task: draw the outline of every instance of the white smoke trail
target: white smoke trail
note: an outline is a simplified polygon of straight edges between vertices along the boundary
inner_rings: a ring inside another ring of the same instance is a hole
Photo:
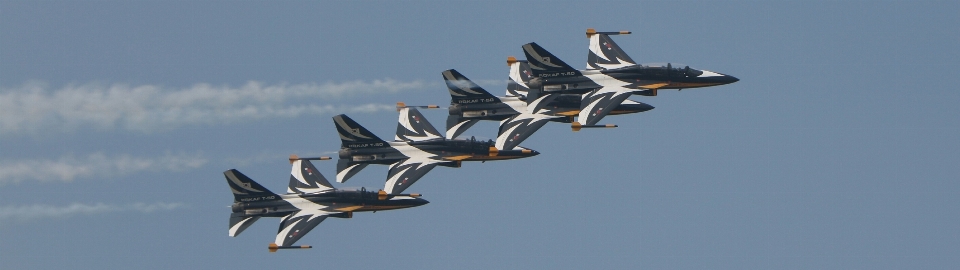
[[[189,88],[171,89],[153,85],[130,86],[123,84],[104,85],[95,83],[78,85],[69,85],[53,91],[42,83],[27,83],[19,87],[0,89],[0,134],[48,132],[53,131],[62,132],[89,126],[102,129],[119,128],[143,132],[186,125],[236,122],[244,120],[278,117],[294,117],[306,114],[328,114],[356,112],[374,112],[394,109],[393,104],[333,105],[325,104],[345,97],[374,94],[393,93],[410,90],[425,89],[428,85],[420,81],[407,82],[386,79],[382,80],[318,84],[314,83],[290,85],[286,84],[267,85],[257,82],[250,82],[240,87],[218,86],[207,84],[197,84]]]
[[[44,181],[61,181],[68,182],[80,177],[90,177],[94,176],[113,177],[131,174],[146,171],[182,171],[199,168],[208,162],[198,154],[191,155],[183,154],[176,155],[168,153],[163,156],[154,158],[134,157],[127,155],[108,156],[101,153],[95,153],[83,158],[77,158],[70,155],[64,156],[56,160],[44,160],[40,159],[26,160],[14,160],[0,162],[0,185],[11,183],[16,183],[27,180]]]
[[[118,205],[99,203],[93,204],[73,203],[66,206],[57,206],[37,204],[33,205],[13,206],[0,206],[0,223],[11,221],[25,221],[49,218],[64,218],[77,215],[90,215],[115,212],[130,212],[149,213],[159,211],[168,211],[183,208],[187,205],[180,203],[136,203],[125,205]]]

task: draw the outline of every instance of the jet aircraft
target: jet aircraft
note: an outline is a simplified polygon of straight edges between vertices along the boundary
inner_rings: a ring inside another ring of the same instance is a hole
[[[395,140],[388,142],[381,139],[355,121],[343,114],[332,117],[342,142],[337,169],[337,182],[344,182],[370,164],[390,165],[384,190],[389,194],[398,194],[411,185],[436,166],[460,167],[462,161],[484,161],[514,159],[535,156],[540,152],[521,147],[501,150],[495,147],[492,141],[477,140],[472,137],[468,139],[444,138],[416,108],[407,107],[399,103],[399,116]]]
[[[522,46],[534,78],[524,83],[532,90],[528,93],[528,98],[536,98],[543,95],[555,93],[572,94],[583,94],[581,101],[581,109],[578,115],[578,122],[573,122],[573,126],[584,125],[594,125],[605,116],[614,110],[616,106],[632,94],[655,96],[658,89],[681,89],[713,86],[733,83],[740,80],[732,76],[705,70],[699,70],[688,67],[674,68],[669,62],[665,67],[638,65],[608,36],[630,33],[626,31],[614,32],[598,32],[588,28],[587,36],[590,40],[587,70],[578,70],[570,66],[537,44],[529,43]]]
[[[261,217],[282,217],[275,243],[269,244],[269,251],[274,252],[280,249],[290,249],[311,248],[311,246],[293,246],[293,244],[328,217],[343,218],[351,218],[354,212],[390,210],[420,206],[429,203],[417,194],[388,194],[382,190],[378,192],[367,191],[364,187],[358,190],[336,189],[320,174],[309,160],[330,158],[302,158],[292,155],[289,159],[291,163],[291,176],[286,194],[275,194],[235,169],[228,170],[223,173],[234,196],[234,202],[231,207],[232,213],[230,217],[229,236],[234,237],[238,235]]]
[[[523,74],[529,74],[529,66],[523,61],[512,60],[508,59],[508,64],[511,69],[510,81],[508,85],[507,96],[498,97],[493,95],[455,70],[449,70],[442,72],[446,84],[451,97],[446,134],[447,138],[455,138],[477,122],[481,120],[492,120],[501,122],[495,146],[499,149],[513,149],[549,121],[571,123],[573,117],[579,113],[581,96],[577,94],[557,94],[545,95],[535,99],[527,99],[521,92],[525,94],[527,90],[522,88],[514,79],[523,69]],[[654,108],[650,105],[625,99],[611,114],[621,114],[643,112]],[[617,127],[611,125],[602,127]]]

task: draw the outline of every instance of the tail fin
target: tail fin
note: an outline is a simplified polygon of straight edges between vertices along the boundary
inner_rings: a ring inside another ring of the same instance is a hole
[[[224,172],[228,184],[234,195],[235,202],[258,201],[267,200],[273,198],[278,199],[279,196],[233,168]]]
[[[590,41],[588,53],[587,69],[613,69],[636,65],[636,62],[627,55],[609,36],[612,35],[628,34],[632,33],[628,31],[610,32],[597,32],[592,28],[587,30],[587,36]]]
[[[518,60],[510,55],[507,61],[508,65],[510,68],[509,77],[506,94],[508,96],[526,97],[530,89],[527,84],[528,81],[533,78],[533,74],[527,61],[523,60]]]
[[[451,69],[442,72],[443,77],[452,98],[452,103],[456,104],[467,103],[482,103],[499,102],[499,99],[455,70]]]
[[[523,49],[528,62],[535,77],[557,77],[580,76],[580,72],[567,64],[546,50],[535,43],[531,42],[522,46]]]
[[[302,159],[292,154],[290,158],[291,166],[291,175],[288,187],[287,193],[312,193],[334,189],[330,183],[314,166],[308,159]]]
[[[332,117],[342,142],[342,147],[347,148],[383,147],[388,146],[386,142],[375,135],[371,132],[343,114]]]
[[[442,138],[440,134],[416,108],[405,107],[400,109],[396,135],[395,139],[399,141],[421,141]]]
[[[446,133],[445,135],[447,139],[454,139],[459,136],[475,124],[481,120],[477,119],[470,119],[461,117],[458,113],[457,115],[449,115],[446,122]]]

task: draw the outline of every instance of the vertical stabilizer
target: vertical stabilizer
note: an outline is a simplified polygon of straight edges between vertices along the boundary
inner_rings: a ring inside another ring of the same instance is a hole
[[[452,69],[441,72],[450,94],[452,103],[455,104],[470,104],[483,103],[500,102],[499,98],[493,95],[455,70]]]
[[[344,114],[341,114],[333,117],[337,131],[341,139],[343,148],[355,148],[378,147],[384,147],[389,145],[386,142],[375,135]]]
[[[580,76],[581,72],[570,66],[537,44],[532,42],[522,46],[525,55],[530,66],[531,70],[535,77],[544,77],[546,78],[559,77]]]
[[[587,35],[590,41],[589,46],[587,64],[587,69],[613,69],[637,65],[636,62],[627,55],[610,37],[610,35],[630,34],[630,31],[608,32],[597,32],[592,29],[587,29]]]
[[[400,109],[396,134],[395,139],[399,141],[420,141],[443,138],[440,134],[427,120],[418,110],[414,108],[405,107]]]
[[[234,169],[231,169],[224,172],[225,177],[230,188],[235,198],[234,202],[262,201],[264,200],[279,199],[278,195],[270,191],[264,187],[238,171]]]
[[[527,83],[534,76],[527,61],[522,60],[518,60],[513,57],[508,57],[508,64],[510,68],[506,93],[507,96],[526,97],[530,89]]]
[[[291,174],[287,192],[295,194],[306,193],[314,193],[334,189],[331,184],[315,167],[309,160],[295,158],[296,156],[291,157]]]

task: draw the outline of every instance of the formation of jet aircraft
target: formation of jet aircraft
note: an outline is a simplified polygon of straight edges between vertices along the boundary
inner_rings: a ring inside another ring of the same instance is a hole
[[[344,114],[332,117],[342,143],[337,164],[336,182],[343,183],[370,164],[390,165],[384,187],[378,191],[336,189],[316,169],[309,160],[331,158],[300,158],[294,155],[289,158],[292,168],[287,194],[275,194],[234,169],[223,172],[234,195],[229,231],[230,236],[238,235],[261,217],[281,217],[281,224],[275,241],[268,250],[310,248],[292,245],[327,217],[350,218],[354,212],[390,210],[420,206],[429,203],[418,195],[401,193],[437,166],[460,168],[463,161],[485,161],[514,159],[536,156],[540,152],[519,145],[548,122],[569,123],[574,132],[584,128],[613,128],[614,124],[598,124],[605,116],[638,113],[655,109],[652,105],[627,99],[631,96],[657,96],[658,90],[708,87],[733,83],[740,80],[732,76],[710,71],[683,67],[637,64],[609,36],[631,34],[629,31],[600,32],[588,28],[586,35],[589,41],[586,69],[575,69],[536,43],[521,45],[526,60],[507,57],[509,72],[505,96],[495,96],[452,68],[441,73],[451,97],[445,133],[440,133],[416,108],[436,108],[440,106],[408,106],[401,102],[397,106],[399,116],[394,141],[384,141]],[[497,141],[461,137],[464,132],[481,120],[500,121]]]

